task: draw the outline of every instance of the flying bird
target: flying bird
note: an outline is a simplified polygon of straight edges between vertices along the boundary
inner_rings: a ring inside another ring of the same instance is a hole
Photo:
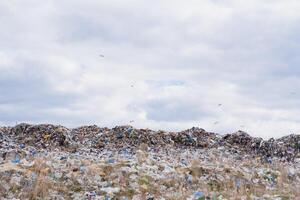
[[[221,102],[219,105],[218,103],[218,106],[222,106]]]
[[[101,57],[104,57],[104,55],[102,54],[98,55]]]

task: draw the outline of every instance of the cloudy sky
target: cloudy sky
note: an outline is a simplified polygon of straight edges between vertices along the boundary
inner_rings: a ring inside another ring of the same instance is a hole
[[[62,124],[71,127],[87,124],[112,127],[116,125],[131,124],[135,127],[178,131],[195,126],[219,133],[230,133],[242,129],[253,135],[265,138],[278,137],[292,133],[300,133],[300,1],[296,0],[190,0],[186,1],[162,0],[145,1],[137,0],[67,0],[63,1],[17,0],[7,0],[0,3],[0,125],[13,125],[21,122]]]

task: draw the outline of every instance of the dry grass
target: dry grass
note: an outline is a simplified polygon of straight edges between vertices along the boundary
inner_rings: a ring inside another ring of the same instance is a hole
[[[151,194],[156,199],[163,197],[166,199],[178,200],[185,199],[196,191],[200,191],[210,196],[222,194],[223,198],[230,199],[250,199],[254,196],[260,197],[267,193],[271,195],[279,195],[288,199],[295,199],[300,196],[299,172],[295,171],[296,175],[291,177],[289,169],[292,165],[283,163],[275,163],[271,165],[262,165],[257,159],[240,161],[239,163],[230,163],[230,159],[221,159],[215,155],[211,157],[209,163],[198,158],[190,159],[189,165],[183,166],[175,163],[171,163],[172,159],[168,157],[162,159],[158,162],[151,160],[151,155],[145,152],[146,146],[141,146],[136,155],[134,164],[127,160],[115,158],[115,163],[110,164],[103,160],[94,161],[86,159],[66,164],[66,169],[70,175],[66,186],[61,179],[54,178],[53,174],[56,169],[47,165],[47,161],[60,163],[61,161],[43,157],[39,157],[34,160],[34,166],[27,168],[21,168],[17,165],[4,165],[6,170],[11,166],[14,170],[24,174],[24,177],[31,177],[34,173],[36,178],[32,178],[33,182],[30,187],[26,189],[26,194],[23,199],[49,199],[53,193],[58,194],[66,199],[72,199],[68,192],[74,192],[83,193],[86,191],[93,191],[93,181],[96,176],[100,177],[101,181],[109,183],[113,187],[117,187],[121,190],[114,195],[117,199],[126,196],[130,198],[137,194],[140,199],[146,199],[147,194]],[[85,165],[85,171],[81,172],[78,165]],[[17,194],[21,188],[12,188]],[[267,186],[273,183],[272,190],[269,190]],[[188,182],[187,177],[193,177]],[[256,179],[260,181],[254,183]],[[129,167],[130,171],[126,171]],[[82,182],[78,181],[80,178]]]

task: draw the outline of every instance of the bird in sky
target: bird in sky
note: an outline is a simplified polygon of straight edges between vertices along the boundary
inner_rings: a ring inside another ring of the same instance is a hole
[[[101,57],[104,57],[104,55],[102,54],[98,55]]]

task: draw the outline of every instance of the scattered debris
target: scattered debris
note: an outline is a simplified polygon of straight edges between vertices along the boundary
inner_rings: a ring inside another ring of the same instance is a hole
[[[136,129],[130,126],[118,126],[112,129],[95,126],[84,126],[73,129],[47,124],[38,125],[20,124],[13,127],[0,127],[0,199],[124,199],[147,199],[187,199],[191,200],[220,199],[289,199],[296,199],[300,197],[300,160],[299,156],[300,142],[300,135],[291,135],[277,139],[272,138],[266,141],[260,138],[254,138],[242,131],[222,136],[196,127],[179,132],[154,131],[147,129]]]

